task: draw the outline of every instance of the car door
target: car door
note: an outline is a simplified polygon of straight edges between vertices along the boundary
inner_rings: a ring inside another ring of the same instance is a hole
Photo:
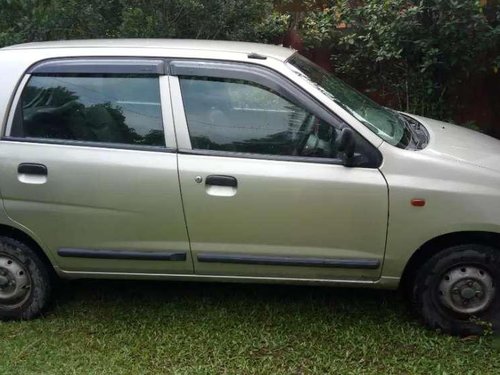
[[[164,62],[160,60],[135,58],[77,59],[46,60],[32,67],[21,83],[7,128],[0,142],[0,158],[3,164],[0,170],[0,186],[6,211],[10,218],[31,232],[50,253],[58,268],[67,273],[162,273],[193,273],[178,181],[176,154],[168,88],[168,78],[163,76]]]
[[[340,138],[348,126],[285,78],[270,70],[254,65],[223,62],[172,61],[170,67],[172,100],[179,151],[179,176],[194,265],[196,274],[254,278],[356,280],[374,280],[378,278],[385,248],[388,208],[388,192],[386,182],[377,168],[382,159],[376,148],[355,133],[355,156],[350,160],[352,167],[344,166],[344,156],[339,148]]]

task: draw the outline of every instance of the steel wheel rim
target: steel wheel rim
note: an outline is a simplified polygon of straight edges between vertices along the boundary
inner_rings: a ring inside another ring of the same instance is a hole
[[[488,308],[494,299],[495,295],[495,289],[491,275],[483,268],[473,265],[461,265],[448,270],[442,277],[438,289],[440,302],[449,309],[459,314],[468,315],[476,314],[482,312]]]
[[[23,304],[29,297],[31,293],[31,278],[25,266],[17,259],[5,254],[0,254],[0,305],[1,307],[10,309],[15,308]]]

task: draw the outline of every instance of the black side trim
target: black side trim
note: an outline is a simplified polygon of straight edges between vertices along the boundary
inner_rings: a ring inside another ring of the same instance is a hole
[[[186,252],[162,252],[140,251],[107,250],[84,249],[62,248],[57,251],[59,256],[64,257],[90,258],[99,259],[117,259],[140,260],[156,260],[179,261],[186,261]]]
[[[355,269],[377,269],[380,265],[380,261],[375,259],[343,259],[321,258],[278,257],[276,256],[262,256],[229,254],[201,253],[197,255],[198,262],[219,263],[246,264],[261,265],[295,266],[310,267],[352,268]]]
[[[163,75],[165,72],[165,60],[155,59],[127,58],[94,58],[68,58],[48,60],[37,63],[28,70],[28,74],[116,74]]]

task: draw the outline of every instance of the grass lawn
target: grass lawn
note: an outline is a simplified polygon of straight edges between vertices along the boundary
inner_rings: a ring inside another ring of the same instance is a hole
[[[396,293],[383,291],[313,287],[186,283],[110,281],[79,281],[65,284],[57,292],[55,304],[45,318],[29,322],[0,323],[0,374],[446,374],[500,374],[500,351],[492,337],[460,339],[425,330],[409,315]]]

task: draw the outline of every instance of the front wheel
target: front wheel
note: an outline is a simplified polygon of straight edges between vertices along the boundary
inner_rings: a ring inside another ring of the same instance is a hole
[[[23,320],[31,319],[41,314],[46,307],[50,298],[51,286],[50,276],[47,267],[30,247],[14,239],[0,236],[0,320],[24,319]]]
[[[412,296],[414,305],[428,327],[452,334],[461,336],[482,334],[487,331],[498,331],[500,327],[500,251],[492,247],[474,244],[449,247],[441,251],[428,260],[417,272],[414,282]]]

